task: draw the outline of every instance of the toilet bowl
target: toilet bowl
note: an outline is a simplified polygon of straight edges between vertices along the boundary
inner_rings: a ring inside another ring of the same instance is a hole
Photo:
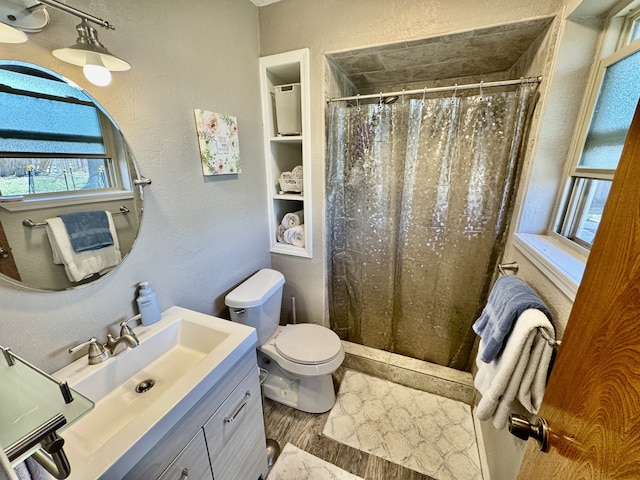
[[[335,402],[335,391],[331,375],[341,365],[345,354],[339,337],[332,330],[319,325],[302,323],[293,325],[280,326],[279,322],[284,278],[281,273],[270,269],[262,269],[228,294],[225,298],[225,303],[229,307],[232,320],[255,328],[258,335],[258,365],[268,372],[263,384],[263,392],[266,397],[294,408],[311,413],[322,413],[331,409]]]

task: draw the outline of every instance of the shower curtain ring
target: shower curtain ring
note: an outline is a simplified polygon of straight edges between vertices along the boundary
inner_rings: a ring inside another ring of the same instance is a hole
[[[458,85],[456,82],[454,88],[453,98],[456,98],[457,97],[458,89]]]
[[[483,93],[483,81],[481,81],[480,84],[480,99],[482,100],[484,96]]]
[[[405,89],[402,89],[401,96],[401,102],[403,106],[405,102]]]
[[[383,94],[381,91],[379,94],[379,105],[378,107],[379,111],[382,111],[383,105]]]
[[[356,97],[356,102],[357,110],[359,113],[360,109],[360,99],[359,101],[360,94],[358,93]]]
[[[423,91],[422,101],[421,102],[422,106],[426,105],[425,104],[425,100],[427,88],[426,86]]]

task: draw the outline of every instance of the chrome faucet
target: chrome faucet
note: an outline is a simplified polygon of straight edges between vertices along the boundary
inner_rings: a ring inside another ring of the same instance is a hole
[[[134,348],[139,345],[139,341],[136,335],[127,323],[133,320],[139,318],[139,316],[134,316],[128,320],[120,323],[120,334],[116,339],[110,334],[107,335],[107,342],[103,345],[99,343],[95,337],[87,341],[73,347],[68,350],[72,354],[87,346],[89,347],[88,356],[88,361],[90,365],[98,364],[113,356],[115,356],[127,348]],[[124,348],[120,347],[124,344]]]
[[[128,335],[128,334],[119,336],[116,340],[111,334],[107,334],[107,341],[105,345],[106,349],[110,352],[111,356],[115,356],[119,353],[125,349],[119,348],[120,345],[125,344],[130,348],[134,348],[138,346],[139,342],[137,338],[133,335]]]

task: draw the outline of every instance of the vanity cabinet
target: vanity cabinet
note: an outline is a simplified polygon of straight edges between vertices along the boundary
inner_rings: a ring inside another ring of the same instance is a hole
[[[266,477],[267,469],[266,443],[259,377],[255,349],[241,360],[215,385],[203,397],[176,425],[149,450],[146,456],[127,473],[125,480],[153,479],[170,480],[198,479],[233,480],[256,480]]]
[[[257,479],[264,465],[266,452],[266,441],[263,436],[255,435],[254,428],[264,423],[261,400],[260,383],[255,381],[254,375],[250,375],[243,381],[225,401],[204,426],[204,432],[209,452],[214,478],[220,480]]]
[[[158,480],[185,480],[189,478],[204,480],[213,480],[213,478],[206,444],[203,432],[199,431],[192,439],[166,470],[160,476]]]
[[[266,166],[267,197],[270,234],[270,252],[312,258],[312,240],[313,232],[311,202],[311,172],[309,54],[308,48],[259,58],[264,140],[264,147]],[[286,243],[282,241],[282,232],[278,233],[278,227],[286,213],[304,211],[304,245]],[[295,170],[302,172],[302,179],[294,183],[285,178],[283,183],[291,185],[290,189],[280,183],[284,172],[286,176]],[[278,125],[278,118],[281,124],[299,123],[300,128],[283,128]]]

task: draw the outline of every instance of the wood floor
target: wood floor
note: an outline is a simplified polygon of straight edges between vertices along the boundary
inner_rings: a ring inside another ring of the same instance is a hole
[[[264,405],[266,437],[277,441],[282,449],[288,442],[313,455],[367,480],[435,480],[430,477],[340,443],[323,435],[322,431],[329,414],[310,414],[299,411],[265,398]]]

